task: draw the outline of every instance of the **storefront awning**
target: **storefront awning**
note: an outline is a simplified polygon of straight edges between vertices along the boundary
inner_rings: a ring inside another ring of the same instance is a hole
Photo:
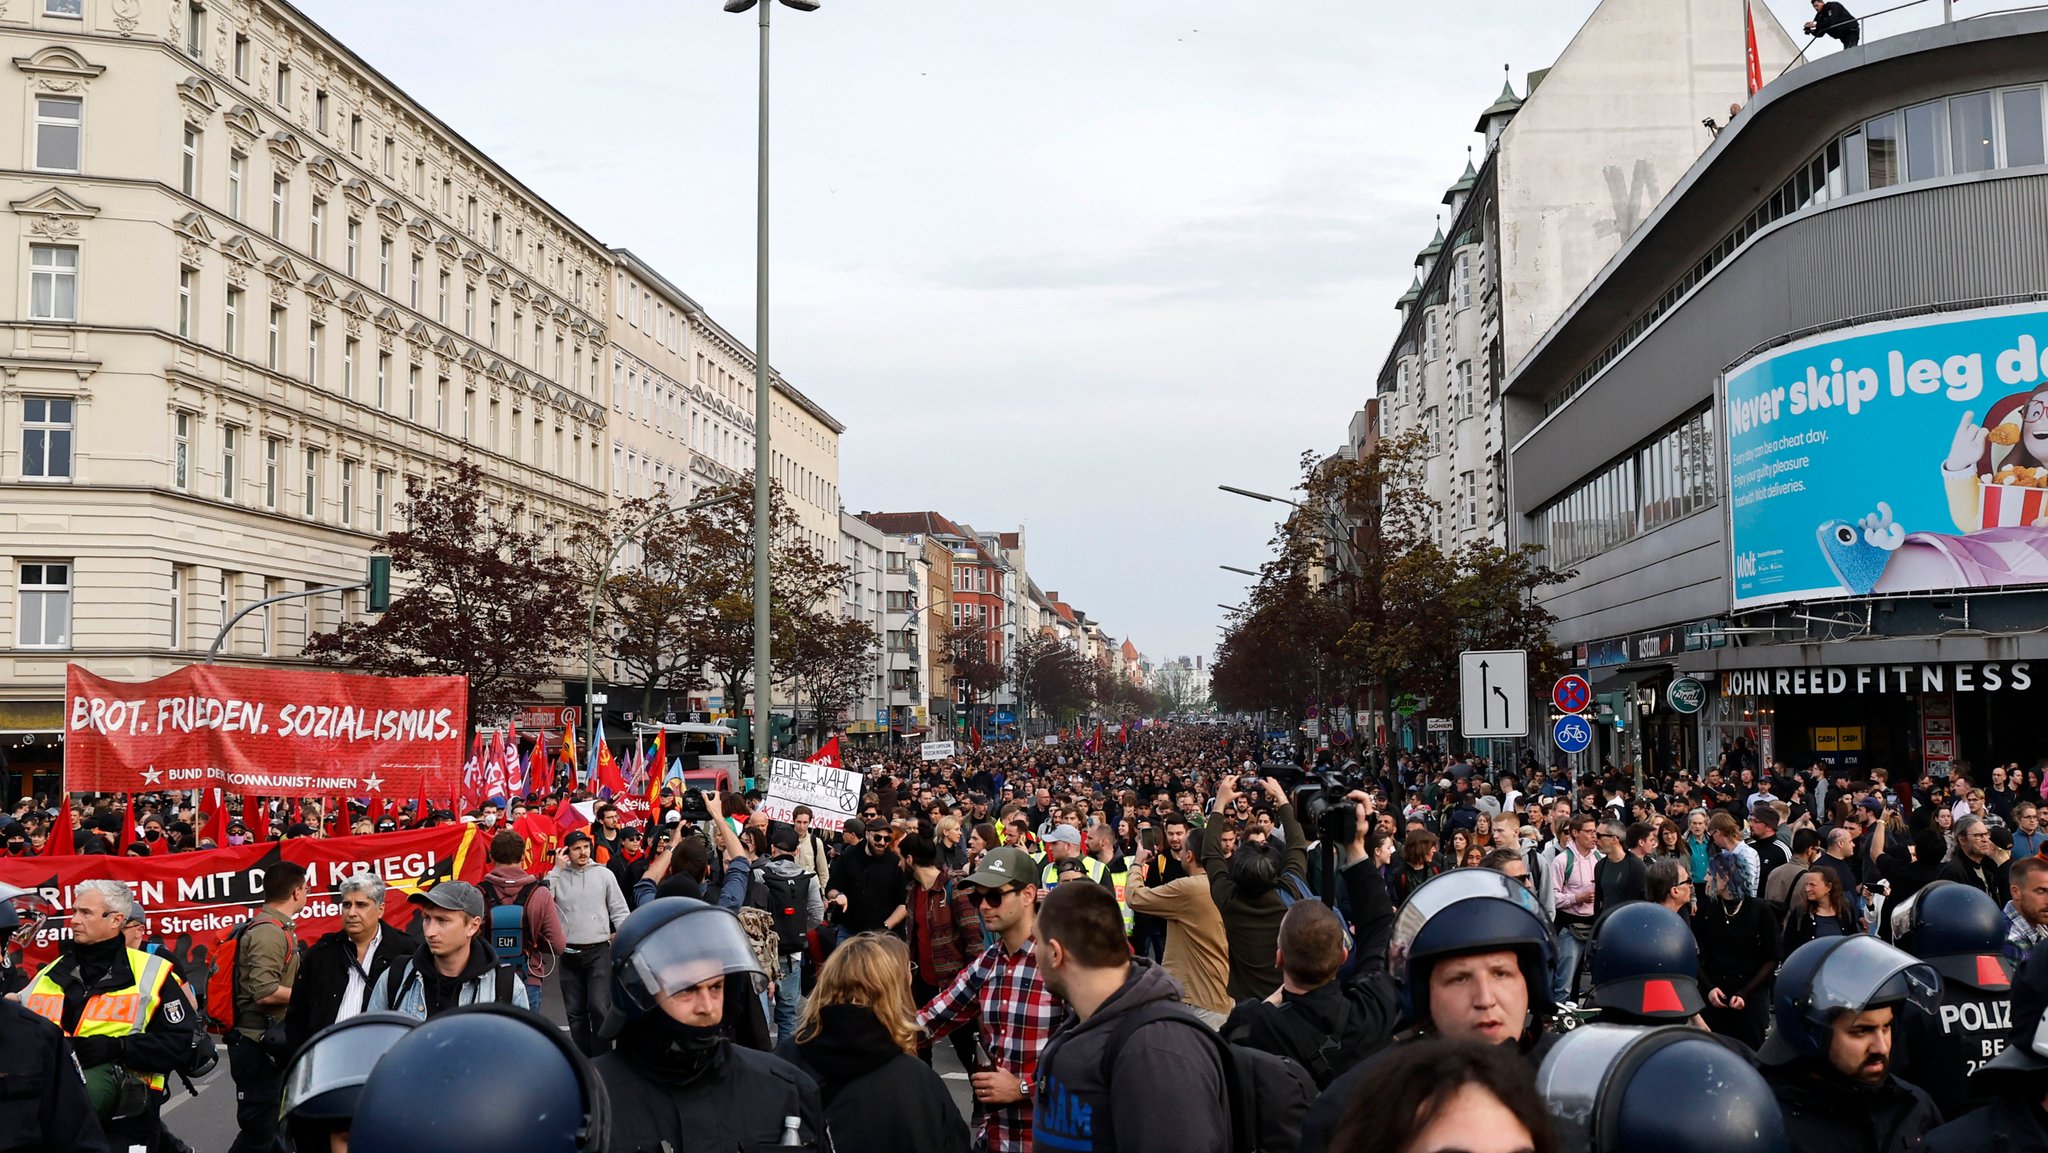
[[[1595,671],[1589,678],[1592,691],[1595,695],[1617,691],[1626,686],[1660,679],[1672,669],[1672,663],[1659,661],[1609,667]]]

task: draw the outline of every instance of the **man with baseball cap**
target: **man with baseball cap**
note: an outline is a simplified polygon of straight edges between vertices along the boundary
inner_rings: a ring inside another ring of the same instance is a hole
[[[418,908],[424,942],[412,956],[387,968],[372,988],[367,1003],[368,1011],[394,1011],[424,1020],[461,1005],[482,1002],[501,1002],[528,1009],[524,986],[510,967],[500,964],[487,939],[478,935],[487,911],[482,893],[473,883],[450,880],[409,896],[408,903]]]
[[[996,938],[920,1010],[918,1023],[934,1041],[963,1024],[979,1021],[993,1064],[970,1076],[975,1099],[983,1109],[984,1147],[992,1153],[1022,1153],[1032,1147],[1032,1094],[1040,1053],[1061,1017],[1060,1004],[1041,981],[1034,941],[1041,865],[1021,849],[1005,845],[985,852],[975,871],[957,884],[975,895],[985,930]]]
[[[1044,835],[1045,856],[1040,883],[1042,890],[1050,891],[1065,877],[1084,875],[1089,879],[1110,888],[1114,887],[1102,862],[1083,853],[1081,833],[1074,825],[1062,823],[1054,827]]]

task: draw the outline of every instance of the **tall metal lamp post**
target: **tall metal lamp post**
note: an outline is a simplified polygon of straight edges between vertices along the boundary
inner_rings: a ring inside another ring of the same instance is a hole
[[[749,730],[754,774],[765,778],[763,751],[772,739],[772,667],[770,645],[770,552],[772,525],[770,494],[771,471],[770,430],[769,221],[770,30],[773,3],[759,3],[759,89],[757,177],[757,287],[754,503],[754,720]],[[725,0],[724,11],[742,14],[756,6],[758,0]],[[820,0],[779,0],[782,4],[799,11],[816,11]]]

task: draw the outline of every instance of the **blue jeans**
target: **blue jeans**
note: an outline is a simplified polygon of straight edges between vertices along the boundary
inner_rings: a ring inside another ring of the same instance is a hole
[[[769,994],[773,1002],[772,1017],[775,1023],[777,1045],[794,1036],[801,997],[801,976],[802,954],[792,954],[782,958],[781,972],[773,980]]]
[[[529,1008],[536,1013],[541,1013],[544,983],[522,974],[522,981],[525,986]]]
[[[1556,964],[1552,979],[1552,992],[1555,1001],[1562,1002],[1571,998],[1574,980],[1586,945],[1567,926],[1559,925],[1556,932],[1557,949]]]

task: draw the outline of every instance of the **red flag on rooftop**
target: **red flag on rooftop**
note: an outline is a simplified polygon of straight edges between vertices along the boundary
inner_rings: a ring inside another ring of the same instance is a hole
[[[1751,96],[1755,95],[1763,85],[1762,71],[1752,4],[1746,0],[1744,7],[1745,15],[1746,59],[1748,91]]]

